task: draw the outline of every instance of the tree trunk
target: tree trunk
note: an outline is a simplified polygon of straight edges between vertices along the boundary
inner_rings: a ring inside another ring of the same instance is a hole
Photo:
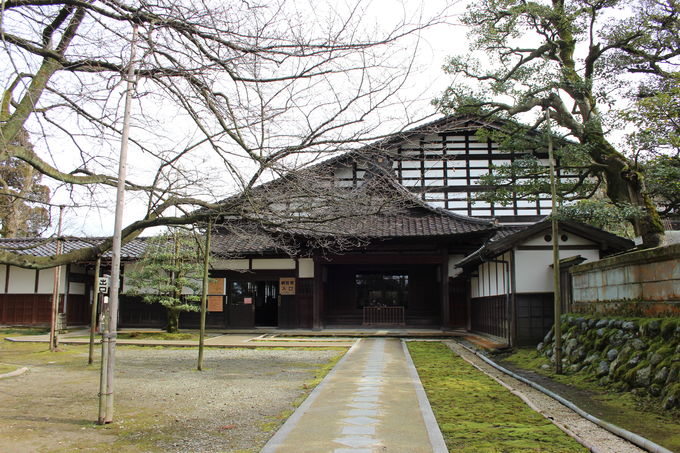
[[[167,324],[166,331],[169,333],[177,333],[179,330],[178,326],[179,322],[179,311],[171,309],[167,309]]]
[[[642,248],[651,248],[663,244],[664,229],[656,207],[647,193],[642,172],[636,168],[634,163],[616,151],[607,143],[611,149],[599,163],[605,166],[604,172],[608,197],[615,203],[627,203],[639,207],[642,213],[640,217],[631,220],[636,235],[642,237]]]

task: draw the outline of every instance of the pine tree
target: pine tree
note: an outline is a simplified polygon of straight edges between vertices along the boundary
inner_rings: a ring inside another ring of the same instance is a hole
[[[168,233],[148,239],[144,255],[134,270],[126,274],[127,294],[141,296],[143,301],[150,304],[158,303],[167,309],[167,332],[174,333],[178,331],[180,312],[200,311],[200,295],[203,270],[200,261],[200,255],[196,241],[191,236],[176,230],[172,230]]]

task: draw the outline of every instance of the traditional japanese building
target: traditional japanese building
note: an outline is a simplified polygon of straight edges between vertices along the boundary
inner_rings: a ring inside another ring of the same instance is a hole
[[[486,189],[477,181],[495,165],[504,165],[529,153],[537,153],[539,159],[548,159],[541,151],[503,151],[489,139],[479,139],[479,128],[492,129],[501,125],[471,117],[446,117],[363,148],[330,159],[315,167],[337,191],[354,190],[353,195],[370,198],[372,189],[379,189],[384,208],[324,223],[324,230],[336,245],[324,248],[317,234],[313,241],[309,232],[294,231],[287,235],[297,243],[295,248],[286,247],[269,232],[254,228],[244,232],[217,226],[213,240],[208,325],[221,328],[268,327],[318,329],[337,327],[395,326],[472,329],[505,338],[512,344],[530,343],[542,337],[552,320],[551,250],[545,236],[547,222],[541,222],[550,211],[549,197],[530,202],[514,197],[510,204],[503,206],[475,200],[475,194]],[[632,247],[632,242],[586,225],[562,222],[560,249],[563,256],[587,261]],[[121,326],[162,326],[166,320],[160,306],[143,304],[131,297],[121,298]],[[11,281],[5,279],[5,293],[0,295],[0,323],[12,322],[5,314]],[[128,245],[127,266],[134,266],[135,252],[139,257],[145,241],[139,239]],[[197,325],[198,314],[186,313],[181,316],[181,327]]]

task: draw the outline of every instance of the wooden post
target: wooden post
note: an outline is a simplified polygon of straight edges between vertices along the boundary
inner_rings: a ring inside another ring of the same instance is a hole
[[[206,234],[204,256],[203,283],[202,287],[201,302],[200,328],[198,361],[197,370],[202,371],[202,367],[204,347],[205,327],[206,320],[207,298],[209,279],[209,267],[210,247],[211,237],[212,221],[209,219]]]
[[[101,257],[98,257],[96,261],[94,275],[93,293],[92,297],[91,318],[90,338],[89,345],[88,365],[92,365],[93,361],[94,341],[97,321],[97,309],[99,297],[99,277],[101,265]]]
[[[445,249],[442,253],[442,262],[439,271],[439,276],[441,280],[440,284],[441,298],[440,296],[441,314],[441,327],[444,329],[450,329],[451,325],[450,318],[451,318],[450,307],[449,287],[448,266],[448,251]]]
[[[59,290],[61,274],[61,265],[54,266],[53,279],[52,305],[50,331],[50,351],[55,353],[58,349],[58,334],[57,323],[59,312]],[[61,252],[61,240],[62,228],[63,212],[64,206],[59,206],[59,216],[56,245],[55,256],[59,256]]]
[[[555,176],[555,170],[550,122],[550,110],[546,109],[546,115],[548,138],[548,155],[550,170],[550,178],[552,205],[551,219],[552,235],[553,269],[554,311],[554,351],[553,356],[555,360],[555,373],[562,374],[561,328],[561,302],[559,252],[559,229],[557,215],[557,196]]]
[[[323,287],[324,286],[323,279],[323,266],[318,256],[314,256],[314,276],[313,289],[312,312],[312,326],[313,330],[322,330],[322,322]]]

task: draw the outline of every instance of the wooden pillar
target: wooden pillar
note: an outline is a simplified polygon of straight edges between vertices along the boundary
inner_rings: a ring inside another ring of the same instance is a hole
[[[312,328],[315,330],[321,330],[323,327],[323,302],[324,286],[323,277],[324,279],[323,270],[323,265],[318,256],[314,256],[314,277],[313,290],[312,313]]]
[[[439,272],[440,284],[441,322],[441,327],[444,329],[451,329],[450,314],[449,285],[448,270],[448,253],[446,250],[442,252],[442,258]]]

